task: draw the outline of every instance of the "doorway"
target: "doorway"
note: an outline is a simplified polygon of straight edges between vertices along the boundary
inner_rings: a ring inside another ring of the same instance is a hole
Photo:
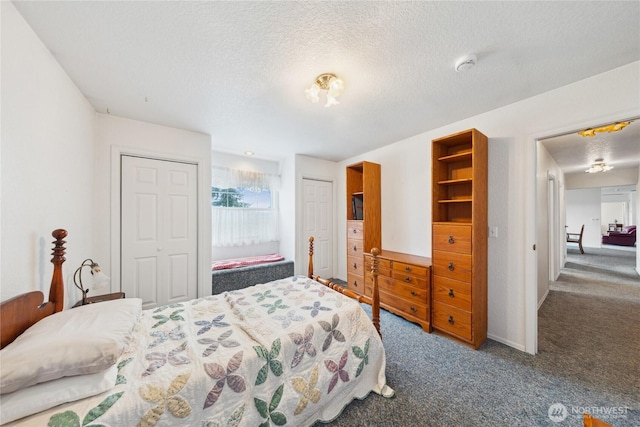
[[[640,136],[640,122],[636,117],[631,119],[613,120],[605,123],[628,121],[628,125],[619,132],[605,133],[605,137],[586,139],[575,130],[559,135],[544,136],[536,140],[535,183],[536,204],[534,211],[537,218],[533,241],[539,249],[533,254],[538,278],[527,283],[527,305],[529,312],[527,319],[527,351],[537,353],[537,310],[543,303],[549,292],[549,282],[553,276],[552,269],[555,261],[559,273],[566,259],[565,226],[566,219],[566,191],[571,188],[599,188],[614,181],[618,184],[636,184],[638,180],[638,159],[640,159],[640,146],[636,143]],[[585,232],[591,227],[596,230],[591,243],[595,247],[600,247],[600,210],[595,214],[584,214]],[[616,173],[585,173],[592,163],[601,158],[615,168]],[[559,212],[556,220],[557,226],[553,225],[553,211]],[[640,271],[640,257],[636,257],[636,271]],[[556,185],[551,185],[550,174],[553,175]],[[634,220],[638,223],[638,215],[634,214]],[[545,224],[539,223],[542,217]],[[548,249],[548,254],[541,254]],[[555,191],[555,197],[550,196]],[[633,204],[637,207],[637,201]]]

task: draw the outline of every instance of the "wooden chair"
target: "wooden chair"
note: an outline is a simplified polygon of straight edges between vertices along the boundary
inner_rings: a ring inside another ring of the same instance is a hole
[[[582,244],[582,240],[584,228],[584,223],[581,228],[580,233],[571,233],[567,232],[566,235],[566,241],[572,243],[578,243],[581,254],[584,254],[584,252]]]
[[[584,423],[584,427],[613,427],[611,424],[607,423],[596,418],[591,416],[591,415],[585,413],[583,423]]]

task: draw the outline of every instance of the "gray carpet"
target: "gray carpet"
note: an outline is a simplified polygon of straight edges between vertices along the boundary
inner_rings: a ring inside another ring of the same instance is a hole
[[[603,248],[604,249],[585,248],[585,254],[580,254],[579,249],[567,249],[567,262],[556,282],[551,282],[550,287],[553,290],[628,300],[640,300],[640,278],[635,270],[636,252]]]
[[[397,391],[394,398],[386,399],[374,394],[349,405],[330,426],[445,426],[449,427],[504,426],[583,426],[582,411],[590,410],[617,412],[617,417],[601,412],[600,417],[616,427],[640,426],[640,295],[634,289],[640,289],[640,278],[622,270],[620,279],[606,280],[608,276],[615,275],[620,263],[614,260],[593,259],[586,265],[580,266],[586,257],[562,272],[569,280],[556,282],[539,312],[539,353],[533,356],[488,339],[476,352],[438,335],[424,333],[420,327],[383,310],[381,314],[382,332],[387,354],[387,381]],[[566,419],[554,423],[549,416],[549,407],[560,402],[569,410]],[[596,290],[590,292],[575,292],[571,290],[580,284]]]

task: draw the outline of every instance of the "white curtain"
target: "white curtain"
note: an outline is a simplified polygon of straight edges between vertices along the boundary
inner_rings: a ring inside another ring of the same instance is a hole
[[[214,247],[223,247],[249,245],[275,241],[279,240],[277,193],[279,177],[271,174],[217,167],[212,167],[212,185],[219,188],[242,188],[257,192],[267,190],[271,192],[271,209],[253,208],[238,208],[212,207],[212,243]]]

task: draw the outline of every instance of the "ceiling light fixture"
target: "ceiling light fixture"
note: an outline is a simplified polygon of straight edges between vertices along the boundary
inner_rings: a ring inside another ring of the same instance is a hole
[[[255,153],[252,151],[246,151],[243,153],[247,156],[253,156]]]
[[[613,169],[613,166],[610,166],[605,163],[604,163],[603,159],[596,159],[589,169],[585,170],[586,173],[594,173],[605,172],[610,170]]]
[[[305,90],[306,98],[316,104],[319,100],[320,91],[327,91],[326,95],[327,101],[324,107],[328,107],[339,104],[337,97],[344,91],[344,81],[331,73],[325,73],[318,76],[313,84]]]
[[[595,136],[595,133],[599,133],[606,132],[610,133],[619,131],[623,129],[632,122],[629,121],[625,122],[620,122],[596,128],[592,128],[577,132],[578,134],[584,137],[591,137]]]
[[[477,56],[474,54],[469,54],[462,57],[456,62],[455,67],[456,72],[460,72],[469,70],[470,69],[476,64],[477,60]]]

